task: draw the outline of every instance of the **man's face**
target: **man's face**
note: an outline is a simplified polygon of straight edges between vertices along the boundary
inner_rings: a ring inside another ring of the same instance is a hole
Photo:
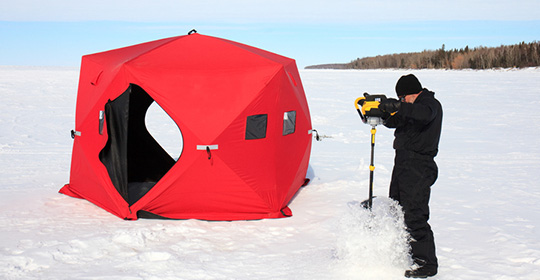
[[[401,102],[411,103],[415,103],[414,102],[420,93],[416,94],[412,94],[401,96],[399,98]]]

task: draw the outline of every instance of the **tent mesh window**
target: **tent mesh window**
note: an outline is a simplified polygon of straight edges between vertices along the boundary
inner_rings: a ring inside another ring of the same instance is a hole
[[[296,111],[290,111],[284,113],[283,126],[283,136],[291,134],[295,132],[296,116]]]
[[[261,139],[266,137],[267,123],[267,114],[261,114],[257,115],[247,116],[245,140],[248,140]]]
[[[145,116],[149,106],[155,101],[140,87],[132,83],[125,92],[105,105],[105,115],[107,126],[108,139],[106,145],[101,151],[99,157],[101,161],[106,167],[112,183],[125,200],[131,205],[137,201],[149,191],[172,167],[176,162],[149,133],[145,125]]]

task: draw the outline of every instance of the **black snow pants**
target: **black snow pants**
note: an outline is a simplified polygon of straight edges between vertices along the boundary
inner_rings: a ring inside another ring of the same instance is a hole
[[[429,215],[429,203],[431,187],[437,179],[438,173],[438,169],[433,157],[421,155],[416,153],[397,149],[390,187],[389,197],[399,202],[403,209],[406,226],[413,239],[410,244],[412,251],[412,257],[421,263],[425,262],[425,266],[438,267],[438,263],[436,255],[433,233],[428,223]]]

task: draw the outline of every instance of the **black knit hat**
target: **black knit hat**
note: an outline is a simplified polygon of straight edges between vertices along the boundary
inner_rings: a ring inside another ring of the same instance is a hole
[[[419,93],[423,89],[421,84],[417,78],[412,74],[408,74],[408,75],[401,76],[396,85],[395,89],[398,96],[402,96],[406,95]]]

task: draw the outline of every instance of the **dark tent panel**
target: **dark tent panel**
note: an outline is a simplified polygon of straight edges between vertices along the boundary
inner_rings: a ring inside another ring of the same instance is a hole
[[[139,86],[131,84],[125,92],[105,105],[105,114],[109,138],[105,146],[99,155],[100,160],[106,167],[113,184],[125,200],[131,205],[144,195],[158,181],[165,175],[176,162],[155,140],[146,129],[145,120],[146,111],[154,100]]]

